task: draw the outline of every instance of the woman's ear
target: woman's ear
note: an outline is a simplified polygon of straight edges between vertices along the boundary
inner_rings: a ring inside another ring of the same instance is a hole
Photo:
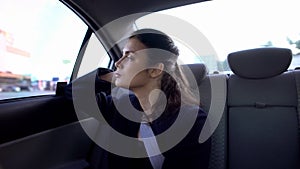
[[[149,76],[153,78],[159,77],[163,72],[164,68],[164,64],[162,63],[157,63],[159,64],[155,64],[157,65],[149,69],[148,70]]]

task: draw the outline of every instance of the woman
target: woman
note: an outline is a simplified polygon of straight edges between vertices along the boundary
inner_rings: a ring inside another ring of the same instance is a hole
[[[199,103],[193,94],[185,77],[177,63],[179,52],[172,39],[165,34],[159,31],[151,29],[143,29],[135,32],[129,38],[123,50],[123,55],[115,64],[117,69],[113,72],[103,69],[98,69],[96,83],[96,94],[99,107],[104,117],[113,128],[124,135],[137,138],[143,142],[143,138],[147,137],[141,124],[147,123],[151,127],[150,131],[156,136],[167,131],[181,115],[188,116],[191,111],[196,111],[195,121],[185,121],[179,124],[179,129],[187,124],[192,123],[187,135],[169,150],[162,147],[172,142],[172,138],[170,137],[159,140],[154,139],[154,144],[159,146],[150,149],[148,143],[144,142],[144,146],[150,158],[136,158],[124,157],[105,151],[98,147],[98,151],[104,151],[106,155],[96,156],[91,161],[97,161],[97,158],[105,158],[100,160],[102,164],[91,164],[92,168],[102,167],[109,168],[153,168],[157,169],[178,168],[208,168],[208,164],[210,152],[210,139],[202,144],[198,143],[199,134],[206,119],[206,113],[199,107]],[[132,121],[120,114],[117,102],[121,104],[124,98],[119,98],[115,103],[113,98],[106,90],[110,88],[112,81],[117,87],[127,88],[135,94],[130,96],[130,100],[136,109],[140,110],[140,121]],[[149,153],[152,149],[158,149],[159,152],[156,159],[152,157]]]

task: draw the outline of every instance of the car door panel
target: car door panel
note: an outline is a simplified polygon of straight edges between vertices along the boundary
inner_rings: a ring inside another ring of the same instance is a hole
[[[0,168],[6,169],[37,168],[68,168],[85,167],[89,164],[85,160],[88,154],[92,141],[85,133],[81,126],[84,123],[86,128],[95,129],[97,124],[94,119],[85,119],[79,122],[78,120],[71,101],[67,101],[64,97],[58,96],[38,96],[40,97],[35,97],[19,99],[14,99],[1,101],[0,108],[0,120],[1,118],[0,127],[1,133],[0,138],[1,142],[0,147]]]

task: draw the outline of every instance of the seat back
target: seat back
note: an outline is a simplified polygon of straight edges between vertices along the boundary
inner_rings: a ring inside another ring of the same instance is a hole
[[[228,155],[229,169],[256,169],[263,168],[282,169],[286,168],[293,169],[299,169],[300,165],[298,125],[297,99],[297,90],[295,76],[294,72],[287,72],[292,56],[290,49],[276,48],[260,48],[232,53],[228,56],[229,65],[234,74],[229,77],[228,82]]]
[[[188,68],[191,70],[194,75],[197,82],[197,86],[191,86],[192,88],[196,88],[199,90],[200,98],[200,104],[204,111],[209,113],[207,117],[213,119],[208,121],[214,121],[217,126],[211,125],[211,129],[210,129],[213,134],[211,137],[211,152],[210,156],[209,169],[226,169],[227,161],[227,132],[226,125],[227,127],[226,117],[227,111],[226,105],[222,108],[221,112],[215,112],[212,106],[221,106],[219,105],[214,105],[217,103],[213,99],[219,96],[214,96],[214,94],[221,94],[219,93],[212,93],[212,87],[217,87],[218,89],[213,90],[224,90],[223,87],[226,91],[226,86],[217,86],[214,84],[226,84],[227,76],[223,74],[209,75],[205,64],[197,63],[199,64],[187,64]],[[221,119],[217,118],[221,113]],[[225,94],[225,100],[226,98],[226,92]],[[223,106],[225,105],[220,105]]]

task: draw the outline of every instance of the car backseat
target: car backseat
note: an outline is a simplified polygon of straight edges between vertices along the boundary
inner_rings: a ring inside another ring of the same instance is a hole
[[[228,161],[229,169],[254,169],[263,168],[282,169],[286,168],[291,169],[300,169],[299,163],[300,159],[299,150],[299,135],[298,128],[299,122],[297,109],[298,99],[295,72],[286,72],[289,66],[293,55],[289,49],[277,48],[259,48],[229,54],[228,59],[229,65],[234,74],[229,77],[228,82]]]
[[[276,48],[259,48],[231,53],[228,57],[229,65],[234,74],[230,75],[226,78],[227,92],[227,102],[224,109],[222,118],[212,136],[212,147],[210,163],[210,169],[264,169],[268,168],[277,169],[300,169],[300,146],[299,123],[300,115],[299,111],[300,97],[300,71],[287,71],[291,61],[292,55],[290,49]],[[211,105],[214,101],[212,94],[213,88],[212,89],[211,78],[217,78],[221,83],[224,75],[207,75],[203,77],[204,64],[194,64],[189,66],[196,77],[200,75],[201,79],[197,79],[198,86],[200,93],[202,107],[209,113],[217,114],[221,112],[210,111],[214,105]]]
[[[190,87],[199,89],[201,106],[208,114],[207,122],[211,128],[208,133],[212,133],[211,137],[212,145],[211,149],[209,169],[300,169],[299,127],[300,81],[300,71],[287,71],[292,58],[291,51],[287,49],[275,48],[261,48],[231,53],[228,57],[229,65],[234,74],[230,75],[220,74],[208,74],[205,64],[189,64],[187,65],[195,76],[197,82],[196,86]],[[102,165],[100,160],[103,155],[100,147],[95,146],[87,160],[90,164],[90,168],[97,168]],[[201,132],[200,137],[205,140],[207,136],[201,137]],[[222,107],[217,109],[214,107]]]
[[[210,123],[211,130],[208,133],[213,133],[211,136],[212,145],[211,149],[209,169],[300,169],[300,144],[299,121],[300,115],[299,111],[300,103],[300,70],[294,71],[287,71],[291,61],[292,55],[290,50],[279,48],[259,48],[231,53],[228,57],[229,65],[234,74],[230,75],[220,74],[208,74],[205,64],[190,64],[186,65],[193,73],[197,82],[196,86],[190,87],[199,89],[201,106],[208,114],[207,122]],[[98,168],[95,166],[101,166],[101,148],[97,146],[93,149],[89,160],[90,164],[90,168]],[[214,109],[215,106],[223,107],[223,109]],[[221,93],[225,93],[223,98]],[[224,106],[220,100],[224,101]]]

